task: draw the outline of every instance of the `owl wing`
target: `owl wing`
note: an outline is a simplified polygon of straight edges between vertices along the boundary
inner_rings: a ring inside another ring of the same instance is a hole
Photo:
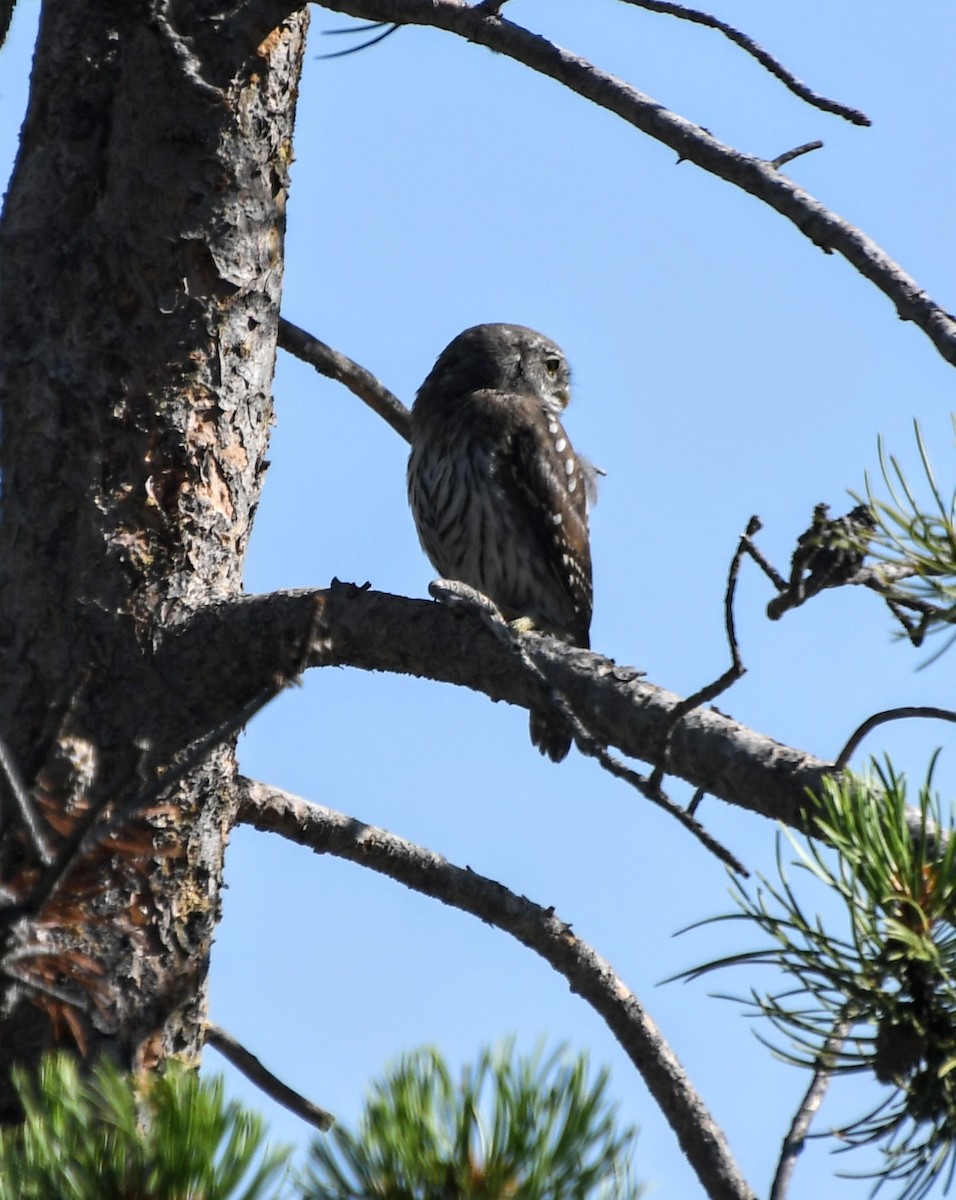
[[[508,453],[502,465],[500,483],[508,496],[525,517],[536,551],[545,565],[552,590],[553,607],[562,614],[562,623],[556,631],[570,635],[578,646],[588,647],[593,593],[588,527],[586,473],[556,416],[543,410],[536,399],[530,399],[516,407],[516,419]]]

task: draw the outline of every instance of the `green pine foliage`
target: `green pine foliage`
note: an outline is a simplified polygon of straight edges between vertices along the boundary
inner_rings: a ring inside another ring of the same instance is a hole
[[[896,583],[896,590],[933,606],[934,612],[929,624],[930,629],[942,628],[956,620],[956,492],[946,496],[937,480],[919,424],[914,422],[915,437],[925,484],[922,496],[910,485],[897,457],[887,454],[881,440],[879,444],[880,469],[889,499],[878,497],[868,478],[866,483],[867,503],[877,522],[877,533],[869,548],[885,561],[909,566],[915,571],[914,578]]]
[[[711,920],[745,922],[762,935],[758,948],[711,961],[685,974],[689,978],[724,967],[766,965],[784,970],[781,987],[743,999],[750,1011],[767,1019],[783,1040],[772,1043],[777,1054],[798,1066],[833,1074],[871,1072],[883,1095],[873,1109],[838,1132],[843,1149],[875,1144],[882,1152],[883,1166],[872,1176],[881,1183],[898,1182],[901,1200],[919,1200],[942,1175],[947,1186],[956,1172],[956,846],[952,812],[946,813],[932,789],[932,764],[915,806],[908,806],[906,781],[887,764],[862,777],[846,772],[838,779],[829,778],[810,811],[822,840],[797,838],[787,829],[778,841],[777,883],[761,877],[754,890],[734,879],[732,886],[738,911]],[[795,851],[799,877],[789,878],[782,847]],[[829,913],[826,921],[814,913],[816,908]]]
[[[551,1200],[638,1200],[641,1189],[632,1182],[630,1159],[636,1131],[615,1127],[616,1109],[606,1100],[607,1072],[589,1082],[586,1058],[570,1059],[563,1049],[516,1060],[509,1045],[487,1052],[455,1082],[438,1053],[428,1049],[407,1057],[372,1090],[356,1135],[336,1126],[331,1136],[315,1139],[308,1168],[296,1182],[290,1176],[288,1149],[266,1149],[261,1118],[224,1099],[222,1079],[204,1079],[174,1062],[161,1071],[130,1077],[105,1059],[85,1074],[66,1053],[46,1056],[35,1078],[19,1071],[14,1081],[26,1115],[23,1125],[0,1132],[0,1200],[286,1200],[293,1195],[304,1200]]]
[[[356,1133],[336,1125],[327,1138],[314,1140],[304,1187],[307,1200],[638,1200],[642,1189],[632,1181],[630,1162],[636,1131],[615,1128],[616,1108],[606,1100],[607,1073],[602,1071],[590,1084],[586,1057],[570,1059],[563,1046],[545,1058],[540,1052],[516,1060],[510,1043],[496,1051],[484,1050],[475,1066],[464,1069],[457,1084],[437,1051],[425,1049],[402,1059],[370,1092]]]
[[[127,1075],[105,1059],[88,1075],[79,1072],[75,1059],[63,1053],[45,1057],[35,1080],[20,1072],[14,1079],[26,1116],[22,1126],[0,1132],[0,1200],[278,1200],[289,1153],[285,1148],[265,1149],[262,1119],[224,1098],[221,1078],[206,1080],[177,1063],[140,1077]]]

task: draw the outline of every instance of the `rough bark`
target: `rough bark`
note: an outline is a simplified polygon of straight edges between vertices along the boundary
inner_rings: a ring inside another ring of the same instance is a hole
[[[0,369],[3,499],[0,533],[0,731],[28,789],[35,789],[56,853],[88,806],[129,799],[165,769],[185,744],[203,732],[201,697],[217,680],[191,679],[190,704],[173,680],[189,676],[188,664],[172,670],[162,645],[196,610],[240,593],[242,561],[263,477],[269,427],[292,126],[306,20],[294,15],[259,44],[214,22],[212,5],[118,0],[45,0],[21,147],[0,227]],[[107,1045],[122,1062],[149,1064],[170,1053],[198,1052],[208,954],[218,913],[223,847],[235,806],[235,766],[228,746],[187,777],[133,845],[116,839],[71,866],[36,920],[29,901],[43,872],[5,788],[0,863],[14,921],[6,920],[0,1077],[50,1044],[59,1026],[88,1047]],[[1,1087],[0,1117],[10,1110],[6,1086]]]
[[[202,662],[204,671],[217,670],[222,687],[202,710],[204,725],[210,728],[229,718],[236,705],[252,703],[277,677],[290,678],[306,667],[342,666],[416,676],[459,685],[526,708],[550,701],[539,680],[524,668],[512,648],[472,613],[458,613],[436,603],[394,596],[349,584],[335,583],[328,589],[277,592],[210,606],[181,626],[164,647],[172,662]],[[569,702],[595,738],[639,760],[656,766],[729,803],[802,829],[807,790],[817,791],[831,764],[807,752],[784,745],[710,708],[698,707],[681,716],[683,698],[642,678],[641,670],[545,637],[526,635],[521,642],[532,663]],[[197,712],[200,702],[186,678],[176,680],[175,688]]]

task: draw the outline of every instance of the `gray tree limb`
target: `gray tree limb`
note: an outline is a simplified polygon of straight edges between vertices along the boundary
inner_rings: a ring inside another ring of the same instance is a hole
[[[647,95],[576,54],[504,18],[495,8],[452,0],[323,0],[322,7],[368,21],[436,27],[506,56],[558,82],[675,151],[680,161],[688,161],[754,196],[792,222],[811,242],[828,253],[837,252],[891,300],[901,319],[913,322],[927,335],[946,362],[956,365],[956,320],[873,240],[774,168],[773,163],[727,146],[701,127],[671,111]],[[301,0],[247,0],[233,19],[254,20],[260,25],[277,24],[289,13],[301,7]]]
[[[465,911],[506,932],[547,961],[602,1018],[635,1065],[664,1114],[708,1196],[715,1200],[756,1200],[733,1158],[724,1138],[656,1024],[606,960],[580,938],[554,912],[512,892],[493,880],[456,866],[440,856],[395,835],[276,788],[241,777],[239,820],[260,830],[275,832],[320,854],[329,853],[377,871],[414,890]]]
[[[405,598],[336,582],[329,589],[280,592],[243,598],[207,608],[167,637],[157,655],[180,721],[178,736],[184,743],[200,735],[199,723],[215,726],[277,679],[289,679],[305,667],[340,666],[410,675],[463,686],[525,708],[544,702],[540,681],[521,669],[515,655],[482,622],[430,602]],[[524,640],[530,660],[565,697],[595,738],[655,766],[668,746],[666,771],[729,803],[801,829],[806,788],[817,789],[830,764],[810,754],[786,746],[715,711],[698,708],[684,715],[670,733],[681,697],[641,678],[638,670],[589,651],[570,647],[552,638],[528,634]]]

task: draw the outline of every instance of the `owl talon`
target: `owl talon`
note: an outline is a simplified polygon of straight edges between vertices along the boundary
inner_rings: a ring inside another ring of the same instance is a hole
[[[507,623],[512,631],[518,634],[522,634],[532,632],[540,632],[533,618],[529,616],[522,616]]]
[[[438,578],[429,584],[428,590],[432,598],[450,608],[462,608],[477,610],[490,617],[499,621],[504,620],[493,601],[477,589],[459,580],[443,578]]]

